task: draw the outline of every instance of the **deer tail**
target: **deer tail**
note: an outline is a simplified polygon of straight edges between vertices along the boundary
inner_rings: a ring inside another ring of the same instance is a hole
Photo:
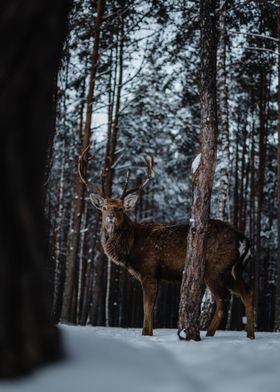
[[[251,256],[250,243],[250,242],[246,237],[242,236],[241,238],[240,236],[238,243],[238,247],[239,257],[237,262],[232,266],[231,273],[234,279],[236,280],[237,273],[240,275],[246,266]]]

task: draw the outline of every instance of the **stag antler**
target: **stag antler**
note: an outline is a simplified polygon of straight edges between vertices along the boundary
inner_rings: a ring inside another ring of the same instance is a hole
[[[88,150],[90,146],[88,145],[82,152],[79,158],[78,165],[78,173],[82,182],[86,185],[84,186],[91,188],[92,192],[101,196],[104,197],[104,177],[105,176],[101,175],[101,188],[94,184],[90,181],[85,179],[82,174],[84,167],[85,162],[84,155]],[[88,161],[93,158],[88,158],[87,161]]]
[[[149,157],[151,158],[145,158],[146,165],[147,171],[147,176],[145,180],[139,185],[136,187],[129,190],[127,190],[130,173],[130,170],[127,172],[124,187],[122,194],[120,198],[123,200],[128,195],[137,191],[142,191],[143,189],[150,180],[152,177],[153,170],[153,166],[154,160],[153,162],[153,157]]]

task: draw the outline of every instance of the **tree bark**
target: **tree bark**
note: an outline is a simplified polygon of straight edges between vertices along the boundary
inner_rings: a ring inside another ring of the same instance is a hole
[[[179,338],[189,340],[200,340],[199,325],[200,301],[204,275],[205,265],[206,236],[210,209],[210,202],[213,178],[215,169],[216,151],[216,131],[217,127],[216,102],[216,22],[215,18],[216,0],[200,0],[201,43],[200,57],[201,63],[201,89],[200,93],[201,111],[201,153],[200,160],[197,167],[193,167],[192,181],[193,185],[193,199],[191,217],[190,228],[187,240],[188,245],[187,250],[186,260],[181,287],[181,295],[179,312],[178,331]]]
[[[69,243],[64,291],[63,297],[62,316],[62,320],[68,322],[73,322],[72,304],[75,286],[75,277],[76,263],[78,252],[80,235],[81,219],[84,207],[84,194],[85,188],[84,183],[80,180],[78,170],[75,175],[74,198],[74,209],[73,224],[69,238]],[[91,121],[92,117],[95,82],[99,52],[99,44],[101,27],[104,10],[104,6],[105,0],[98,0],[97,7],[97,13],[96,22],[93,45],[92,58],[90,74],[89,88],[87,98],[86,120],[84,129],[82,133],[82,141],[80,154],[87,148],[90,142],[91,130]],[[87,167],[88,149],[83,156],[82,169],[83,167],[83,175],[86,176]]]
[[[262,215],[264,196],[264,177],[265,171],[266,149],[266,123],[265,119],[266,115],[266,82],[265,77],[262,72],[260,80],[260,94],[259,117],[259,150],[258,173],[258,205],[256,220],[256,243],[255,266],[254,287],[255,305],[256,321],[257,327],[259,324],[259,315],[260,293],[261,288],[260,286],[261,264],[261,225]]]
[[[277,124],[278,142],[277,149],[277,180],[278,184],[277,189],[277,201],[278,203],[277,214],[278,242],[277,268],[276,296],[275,301],[275,315],[274,330],[280,331],[280,56],[278,56],[278,101]],[[280,0],[278,0],[277,17],[278,42],[278,53],[280,50]]]
[[[66,154],[65,149],[66,148],[65,139],[63,141],[62,150],[61,167],[60,171],[59,192],[57,210],[55,212],[57,216],[56,223],[55,221],[56,226],[54,230],[55,232],[54,244],[54,248],[55,266],[53,276],[53,291],[52,312],[52,316],[54,321],[58,321],[60,314],[59,309],[59,305],[61,294],[62,289],[61,284],[62,264],[61,259],[61,235],[63,228],[63,200],[64,184],[65,158]]]
[[[109,93],[109,101],[110,103],[108,109],[108,132],[106,149],[104,163],[104,181],[106,196],[111,198],[112,187],[114,172],[113,165],[115,161],[115,154],[119,124],[120,112],[121,96],[123,80],[123,59],[124,37],[124,30],[123,21],[121,18],[118,36],[118,44],[116,50],[116,70],[114,80],[114,85],[112,90],[112,94]]]
[[[223,221],[228,219],[229,212],[227,207],[229,184],[229,167],[230,163],[229,158],[229,138],[228,115],[228,93],[226,71],[226,52],[227,46],[226,23],[227,0],[220,0],[219,15],[219,23],[218,50],[219,50],[217,66],[217,88],[218,106],[219,128],[221,144],[221,158],[220,183],[218,195],[217,218]],[[210,322],[213,316],[215,307],[215,302],[211,292],[208,287],[206,287],[202,303],[200,322],[201,329],[206,329]]]
[[[245,196],[244,193],[245,173],[245,163],[247,151],[247,133],[246,126],[245,126],[242,133],[242,153],[241,162],[240,183],[239,199],[238,216],[238,223],[237,227],[242,233],[244,230],[245,223],[243,219],[244,215],[244,200]],[[245,188],[245,192],[247,191]]]
[[[250,199],[249,204],[250,208],[249,209],[250,213],[249,226],[249,236],[251,243],[251,247],[253,254],[252,256],[254,260],[255,238],[255,130],[254,123],[251,132],[251,144],[250,159],[251,163],[250,178]]]
[[[228,115],[228,93],[226,71],[226,50],[227,46],[226,23],[226,17],[227,1],[220,0],[219,29],[219,40],[218,44],[219,52],[217,67],[217,82],[218,104],[219,124],[219,128],[221,136],[221,151],[222,159],[220,177],[220,184],[218,196],[218,209],[217,218],[224,221],[228,215],[227,205],[229,182],[229,138]]]
[[[110,84],[108,94],[109,101],[108,112],[108,127],[107,140],[104,161],[103,177],[105,194],[106,197],[112,197],[112,189],[114,174],[115,153],[116,149],[120,115],[121,95],[123,84],[123,71],[124,27],[124,23],[123,16],[121,15],[118,28],[118,39],[116,47],[116,59],[114,77],[112,77],[112,69],[110,72],[109,82]],[[100,316],[97,322],[97,307],[100,313],[105,301],[105,314],[103,311],[105,318],[105,323],[109,322],[109,306],[110,290],[111,274],[114,275],[116,267],[114,264],[109,265],[107,269],[106,289],[105,298],[104,297],[103,289],[104,263],[108,258],[104,255],[97,257],[95,264],[94,292],[95,296],[93,304],[93,319],[96,324],[103,324]],[[97,247],[102,247],[99,243]]]
[[[238,120],[238,124],[236,132],[235,147],[235,159],[234,178],[235,178],[234,185],[234,195],[233,202],[234,206],[233,211],[233,225],[238,228],[238,221],[239,201],[239,138],[240,134],[239,127],[239,118]]]
[[[60,354],[60,346],[58,332],[50,320],[50,306],[46,281],[46,249],[43,219],[43,184],[49,137],[53,127],[53,104],[52,99],[55,89],[54,83],[58,68],[62,44],[66,31],[66,24],[69,2],[62,0],[43,2],[32,0],[24,2],[11,0],[1,3],[0,22],[0,47],[1,51],[0,68],[0,120],[2,132],[0,147],[1,180],[0,229],[0,377],[11,377],[29,371],[36,366],[50,360],[56,359]]]

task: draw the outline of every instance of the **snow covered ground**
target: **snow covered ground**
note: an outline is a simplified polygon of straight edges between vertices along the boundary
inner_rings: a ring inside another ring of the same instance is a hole
[[[244,332],[230,332],[218,331],[215,337],[203,338],[201,342],[190,342],[178,341],[175,330],[160,329],[155,331],[155,337],[142,337],[139,329],[61,326],[66,349],[68,353],[68,359],[61,363],[40,369],[33,375],[21,380],[0,382],[0,392],[82,392],[86,391],[97,392],[201,392],[275,392],[280,390],[280,334],[268,333],[258,333],[255,342],[247,339]]]

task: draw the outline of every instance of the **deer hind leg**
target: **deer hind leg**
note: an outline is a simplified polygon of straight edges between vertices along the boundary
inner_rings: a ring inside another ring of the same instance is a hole
[[[235,280],[232,276],[230,283],[230,288],[235,294],[239,296],[245,307],[245,311],[247,319],[247,337],[251,339],[255,339],[254,324],[254,301],[253,292],[248,285],[244,282],[243,278],[239,275],[237,275]]]
[[[157,293],[158,285],[156,280],[150,278],[146,278],[142,280],[143,297],[144,315],[144,317],[142,335],[148,336],[152,336],[153,334],[153,311],[155,302],[157,295]]]
[[[221,286],[217,287],[216,282],[211,284],[210,282],[206,282],[212,293],[215,299],[216,307],[214,315],[212,320],[207,330],[206,336],[214,336],[216,331],[218,328],[223,318],[224,313],[226,305],[227,305],[229,297],[229,292],[226,288],[226,287]]]

